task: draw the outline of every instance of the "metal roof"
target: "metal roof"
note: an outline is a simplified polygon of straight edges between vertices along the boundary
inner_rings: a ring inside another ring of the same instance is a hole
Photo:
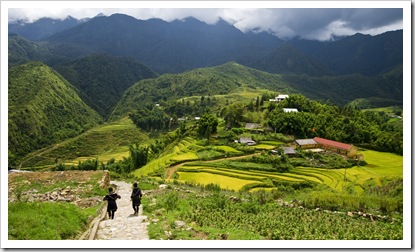
[[[315,140],[311,139],[296,139],[295,141],[298,145],[302,146],[303,145],[315,145],[318,143]]]
[[[335,147],[339,149],[349,150],[353,145],[349,144],[347,144],[335,141],[322,138],[316,137],[315,136],[314,141],[324,146],[330,146]]]

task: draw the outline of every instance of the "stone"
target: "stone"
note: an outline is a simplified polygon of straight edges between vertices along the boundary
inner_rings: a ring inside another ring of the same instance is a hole
[[[174,221],[174,224],[176,228],[182,228],[186,226],[186,222],[177,220],[178,221]]]

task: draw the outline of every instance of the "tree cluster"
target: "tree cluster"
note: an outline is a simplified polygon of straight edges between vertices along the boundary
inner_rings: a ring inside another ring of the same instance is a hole
[[[390,123],[390,116],[384,113],[356,110],[346,106],[341,108],[334,106],[310,100],[301,95],[291,95],[289,98],[276,105],[269,114],[268,124],[276,131],[284,134],[293,135],[297,138],[312,138],[316,136],[342,142],[364,146],[372,149],[400,154],[403,152],[403,131],[402,126]],[[284,113],[282,109],[284,107],[296,108],[300,111],[297,113]]]

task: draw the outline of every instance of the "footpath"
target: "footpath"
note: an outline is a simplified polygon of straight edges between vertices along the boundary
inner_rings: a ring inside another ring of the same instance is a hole
[[[98,240],[149,240],[147,228],[148,223],[147,220],[147,216],[143,215],[142,205],[139,206],[139,215],[133,215],[134,211],[130,200],[130,196],[132,191],[132,184],[121,181],[111,181],[111,184],[116,184],[115,192],[121,196],[117,201],[118,210],[115,213],[114,219],[108,219],[108,213],[106,216],[99,224],[95,239]],[[106,211],[106,204],[103,210]]]

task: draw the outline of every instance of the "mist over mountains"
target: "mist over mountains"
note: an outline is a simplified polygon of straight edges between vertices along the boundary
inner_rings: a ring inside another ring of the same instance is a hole
[[[74,59],[80,55],[85,56],[91,52],[101,52],[116,56],[124,56],[133,57],[159,74],[168,73],[178,73],[192,69],[223,64],[230,61],[234,61],[243,65],[272,73],[299,73],[313,76],[332,75],[360,74],[372,76],[390,71],[397,65],[402,64],[403,44],[402,30],[394,31],[375,36],[357,34],[328,42],[296,39],[285,41],[269,33],[252,31],[245,33],[223,20],[219,20],[215,25],[210,25],[191,17],[167,22],[160,19],[138,20],[133,17],[122,14],[115,14],[110,16],[104,16],[100,15],[88,20],[77,21],[69,17],[64,20],[41,19],[33,23],[24,25],[25,29],[18,29],[22,25],[9,24],[9,33],[14,33],[28,39],[49,47],[70,46]],[[54,52],[54,57],[59,57],[65,50],[59,53]],[[28,59],[38,60],[36,56]]]

